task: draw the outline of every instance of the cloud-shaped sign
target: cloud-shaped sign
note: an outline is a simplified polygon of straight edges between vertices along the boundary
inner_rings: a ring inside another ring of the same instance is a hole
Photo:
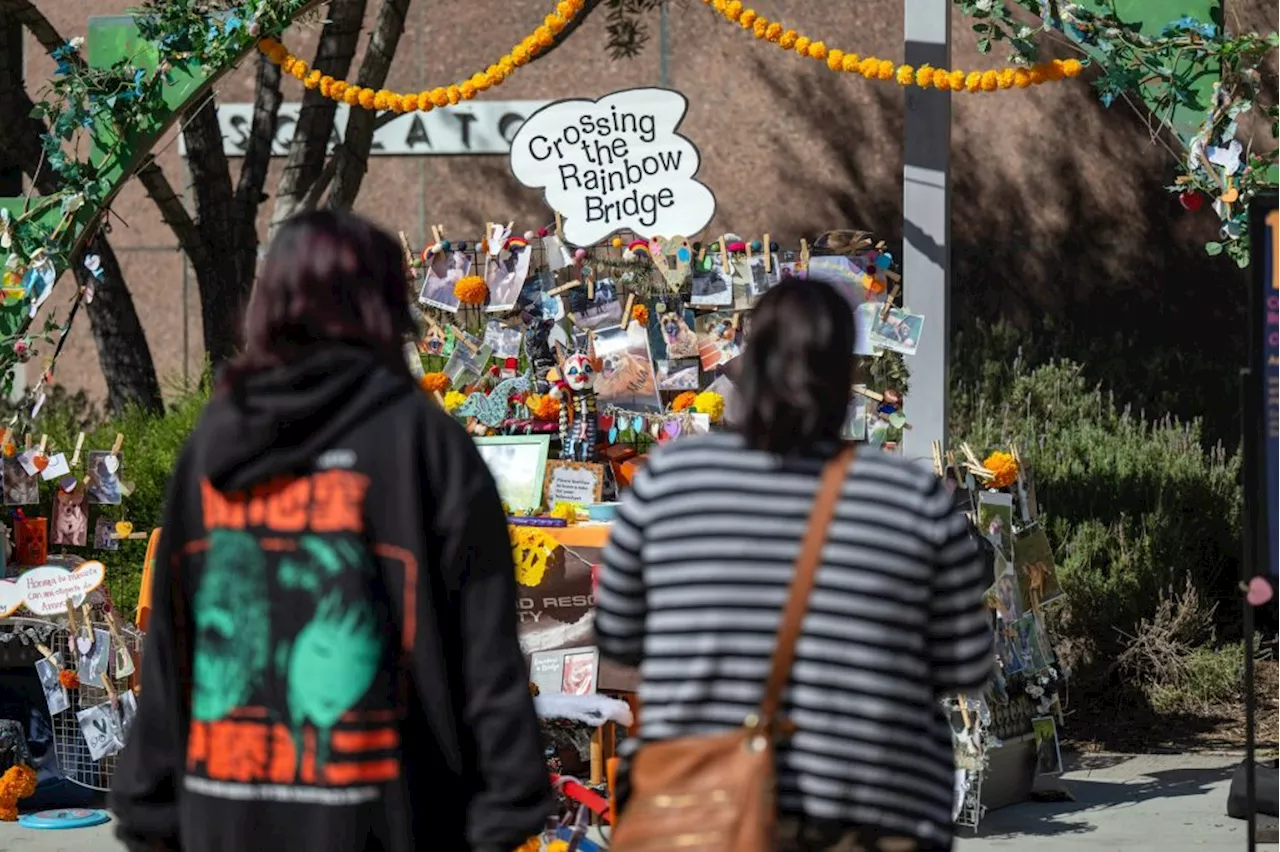
[[[618,91],[597,101],[569,100],[549,104],[527,119],[511,144],[511,170],[524,186],[543,189],[548,205],[562,216],[565,240],[579,246],[593,245],[619,230],[629,230],[643,237],[694,236],[709,224],[715,212],[715,199],[709,188],[695,179],[701,160],[696,146],[676,132],[687,111],[688,100],[678,92],[655,88]]]

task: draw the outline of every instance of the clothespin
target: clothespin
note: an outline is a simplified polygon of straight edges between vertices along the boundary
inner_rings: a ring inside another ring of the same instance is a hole
[[[555,214],[555,226],[557,237],[563,237],[563,223],[561,214],[557,211]]]
[[[80,456],[84,442],[86,436],[84,432],[79,432],[77,438],[74,448],[73,455],[70,461],[70,466],[75,467],[79,465],[80,461]]]
[[[734,311],[731,317],[730,324],[732,329],[736,332],[739,327],[742,311]]]
[[[629,293],[622,313],[621,324],[621,329],[625,332],[631,320],[632,309],[634,302],[634,293]]]
[[[595,290],[594,279],[593,275],[584,276],[587,290],[587,299],[590,301],[594,301]]]
[[[119,456],[122,449],[125,438],[124,433],[117,433],[114,443],[111,450],[111,456]]]
[[[24,446],[25,450],[31,450],[33,442],[32,436],[29,434],[24,437]]]
[[[728,244],[726,235],[720,236],[721,264],[722,271],[728,273],[730,270]]]
[[[748,240],[745,244],[745,256],[749,266],[754,256],[753,255],[750,242]],[[767,256],[767,249],[766,251],[766,258]]]
[[[31,640],[34,646],[41,655],[45,659],[52,663],[55,663],[54,655],[50,648],[39,641],[33,630],[28,630],[27,635]]]
[[[763,253],[764,251],[763,265],[764,271],[768,273],[772,272],[771,245],[771,241],[770,234],[766,232],[763,236]]]
[[[863,396],[876,402],[881,403],[884,401],[884,397],[881,393],[862,387],[854,387],[854,393]]]
[[[456,340],[466,346],[473,354],[478,351],[479,346],[471,341],[470,336],[464,332],[455,325],[450,325],[450,329],[453,331]]]
[[[104,671],[101,675],[100,679],[103,686],[108,695],[109,700],[115,709],[118,698],[115,688],[107,672]]]
[[[74,606],[71,598],[67,598],[65,602],[67,618],[68,618],[68,630],[73,634],[75,633],[77,626]]]
[[[881,310],[880,319],[882,322],[886,320],[893,307],[894,301],[900,290],[899,286],[896,283],[889,292]]]
[[[48,443],[48,434],[42,434],[38,448],[38,454],[44,455],[46,451]]]
[[[971,730],[971,720],[967,706],[967,700],[964,694],[958,694],[957,699],[965,731]]]
[[[549,296],[558,295],[583,285],[584,282],[580,279],[576,279],[559,286],[548,291],[546,291]]]
[[[935,474],[940,477],[944,476],[944,470],[942,453],[940,441],[936,440],[932,442],[931,447]]]
[[[810,255],[807,240],[801,238],[800,245],[801,249],[800,256],[801,269],[807,269],[809,262]]]
[[[442,409],[445,408],[445,403],[443,395],[441,394],[439,390],[434,390],[432,393],[438,403]]]

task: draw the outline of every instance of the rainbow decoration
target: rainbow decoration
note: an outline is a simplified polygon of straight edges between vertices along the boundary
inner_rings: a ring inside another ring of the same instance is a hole
[[[643,255],[652,258],[652,254],[649,242],[642,240],[636,240],[629,244],[627,251],[634,256]]]
[[[512,251],[525,248],[529,245],[528,240],[521,236],[517,236],[513,235],[507,239],[504,245],[504,250],[508,251]]]

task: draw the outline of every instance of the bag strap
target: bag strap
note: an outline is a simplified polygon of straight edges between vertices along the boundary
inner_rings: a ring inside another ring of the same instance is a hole
[[[794,571],[787,602],[781,620],[771,665],[759,713],[759,724],[770,725],[775,723],[783,690],[789,678],[803,621],[814,585],[822,550],[826,542],[828,529],[838,503],[841,491],[854,457],[854,447],[848,445],[826,464]]]

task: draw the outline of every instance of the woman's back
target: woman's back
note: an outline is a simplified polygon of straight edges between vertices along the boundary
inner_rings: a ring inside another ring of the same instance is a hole
[[[950,732],[936,702],[937,693],[980,688],[991,670],[991,639],[980,601],[987,582],[974,543],[943,484],[926,470],[876,450],[859,451],[831,524],[784,701],[784,716],[796,729],[779,747],[779,810],[837,824],[883,829],[943,845],[950,842],[953,771]],[[795,563],[825,460],[835,447],[789,458],[750,448],[741,435],[722,434],[682,440],[657,452],[637,479],[614,529],[599,592],[596,626],[603,654],[641,664],[641,739],[649,741],[711,733],[737,726],[758,707]]]

